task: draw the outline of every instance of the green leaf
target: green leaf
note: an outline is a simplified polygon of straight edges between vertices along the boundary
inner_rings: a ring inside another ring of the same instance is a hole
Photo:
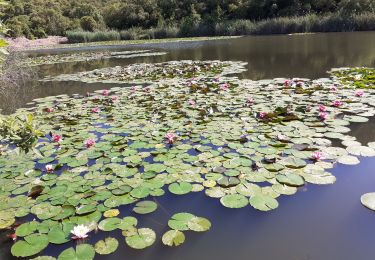
[[[188,193],[192,191],[192,187],[193,188],[191,184],[187,182],[182,182],[180,183],[174,183],[170,184],[168,188],[171,193],[178,195],[183,195]]]
[[[276,179],[279,183],[295,187],[303,186],[305,182],[303,178],[299,175],[291,173],[286,173],[288,174],[280,174],[276,176]]]
[[[60,227],[56,226],[56,227],[51,228],[48,234],[48,238],[50,243],[58,244],[62,244],[70,241],[67,239],[67,235]]]
[[[35,221],[31,221],[33,222],[27,222],[23,224],[16,228],[16,230],[15,234],[20,237],[24,237],[29,235],[35,232],[37,228],[39,223]]]
[[[155,202],[151,201],[140,201],[142,202],[138,202],[133,209],[133,211],[139,214],[148,214],[155,211],[157,208],[157,204]]]
[[[168,230],[162,237],[162,241],[164,245],[171,246],[178,246],[185,242],[185,237],[184,233],[178,230]]]
[[[101,221],[98,226],[99,229],[105,231],[112,231],[118,228],[119,228],[120,225],[122,221],[121,219],[117,218],[113,217],[115,218],[108,218]]]
[[[119,244],[117,239],[110,237],[109,237],[99,241],[95,244],[95,250],[98,254],[105,255],[113,253],[117,249]]]
[[[65,250],[58,256],[58,260],[90,260],[94,259],[95,253],[94,247],[88,244],[81,244],[77,246],[75,250],[72,247]]]
[[[200,217],[194,217],[188,221],[188,226],[190,230],[197,232],[202,232],[207,231],[210,229],[211,225],[210,221],[208,219]]]
[[[18,241],[12,246],[11,251],[12,255],[18,257],[28,257],[36,254],[40,252],[45,249],[48,245],[48,236],[43,234],[32,234],[23,238],[26,240],[20,240]]]
[[[271,197],[266,195],[262,195],[258,194],[250,198],[250,205],[256,209],[260,210],[261,211],[268,211],[277,208],[279,204],[278,203],[275,199]]]
[[[244,196],[239,194],[229,194],[231,195],[226,195],[220,199],[221,204],[226,207],[229,208],[241,208],[247,206],[249,202],[248,203],[248,199]]]
[[[141,228],[136,231],[136,234],[129,236],[126,237],[126,242],[128,246],[134,249],[142,249],[146,248],[150,246],[154,243],[156,239],[156,235],[154,231],[152,229],[146,228]]]
[[[189,230],[188,223],[191,219],[195,217],[193,214],[187,213],[176,213],[178,214],[174,214],[170,220],[168,222],[168,226],[172,229],[183,231],[185,230]]]

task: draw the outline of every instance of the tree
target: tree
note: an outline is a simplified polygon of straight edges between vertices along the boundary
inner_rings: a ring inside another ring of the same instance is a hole
[[[94,18],[90,16],[83,16],[80,20],[80,25],[83,30],[88,31],[94,31],[96,29],[97,25],[97,24]]]

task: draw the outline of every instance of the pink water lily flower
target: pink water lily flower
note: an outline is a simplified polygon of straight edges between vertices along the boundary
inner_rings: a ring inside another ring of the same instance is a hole
[[[220,89],[226,91],[229,89],[230,85],[231,84],[225,83],[224,83],[220,85]]]
[[[259,118],[264,119],[266,117],[267,113],[265,112],[260,112],[259,114]]]
[[[284,85],[285,86],[287,87],[292,85],[293,83],[293,81],[288,79],[289,80],[285,80]]]
[[[328,117],[328,113],[324,112],[320,112],[319,115],[320,119],[323,121],[327,119]]]
[[[63,140],[62,136],[58,134],[52,134],[52,139],[54,142],[61,143]]]
[[[95,145],[96,141],[95,143],[95,140],[90,138],[91,139],[87,139],[84,143],[87,149],[88,147],[88,149]]]
[[[108,90],[103,90],[102,93],[103,96],[109,96],[110,91]]]
[[[336,107],[340,107],[344,104],[340,101],[338,100],[335,101],[331,104]]]
[[[169,144],[173,144],[177,139],[177,135],[176,135],[173,133],[167,133],[165,136],[166,140]]]
[[[45,111],[49,113],[54,112],[54,108],[46,108]]]
[[[301,81],[300,81],[296,83],[296,86],[299,87],[303,87],[304,88],[305,87],[305,83]]]
[[[325,112],[326,111],[326,107],[323,105],[319,105],[318,111],[319,110],[321,112]]]
[[[116,95],[112,96],[111,97],[112,101],[114,102],[118,100],[120,98]]]
[[[362,90],[358,90],[355,92],[355,96],[358,97],[362,97],[364,95],[364,91]]]
[[[147,93],[151,91],[151,88],[150,87],[146,87],[142,90]]]
[[[319,160],[323,159],[323,154],[321,153],[323,152],[317,151],[313,153],[311,158],[316,161],[320,161]]]
[[[255,102],[253,98],[252,97],[248,97],[246,100],[247,107],[248,106],[252,106]]]
[[[49,164],[45,166],[45,168],[48,173],[52,173],[54,170],[53,166],[50,164]]]
[[[74,236],[71,238],[76,239],[81,239],[89,237],[88,236],[87,232],[88,234],[91,231],[90,228],[84,225],[76,225],[71,232]]]
[[[190,106],[195,106],[196,104],[197,103],[193,100],[189,100],[188,102]]]
[[[96,113],[100,113],[100,111],[101,111],[99,107],[94,107],[96,108],[92,108],[91,111],[91,112]]]

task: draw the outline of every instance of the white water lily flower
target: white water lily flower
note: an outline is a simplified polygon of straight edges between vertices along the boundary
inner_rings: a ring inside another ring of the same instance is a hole
[[[73,239],[82,239],[88,237],[87,233],[91,231],[90,228],[84,225],[77,225],[79,226],[75,226],[71,232],[74,236],[73,235]]]

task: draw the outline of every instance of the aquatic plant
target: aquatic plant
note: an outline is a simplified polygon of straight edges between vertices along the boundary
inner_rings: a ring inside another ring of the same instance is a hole
[[[74,62],[99,60],[104,59],[128,59],[138,57],[143,57],[158,56],[165,55],[167,52],[153,52],[150,50],[136,50],[132,51],[128,51],[112,52],[107,51],[103,52],[85,52],[64,54],[46,55],[42,56],[30,57],[25,58],[19,66],[25,67],[56,64]]]
[[[375,87],[375,73],[374,69],[362,67],[363,68],[340,68],[331,70],[330,73],[346,87],[366,89],[374,89]]]
[[[9,144],[15,145],[17,149],[15,150],[17,151],[19,150],[27,153],[34,148],[39,138],[44,134],[37,126],[34,120],[34,116],[31,114],[26,114],[22,115],[18,114],[13,116],[0,116],[0,136],[3,142],[9,142]]]
[[[108,90],[108,95],[102,95],[102,90],[86,96],[70,96],[48,97],[34,100],[31,108],[21,109],[17,113],[32,112],[46,133],[61,134],[63,141],[56,145],[48,135],[39,136],[36,148],[41,154],[6,154],[0,158],[0,228],[15,228],[17,219],[27,220],[16,228],[17,240],[10,251],[16,257],[29,257],[40,253],[48,246],[55,247],[60,259],[84,254],[84,259],[93,259],[96,254],[110,254],[116,250],[119,244],[116,238],[101,239],[95,245],[83,244],[60,251],[58,245],[70,242],[73,229],[81,224],[89,228],[78,234],[85,236],[90,230],[112,234],[115,230],[120,231],[129,247],[140,250],[152,246],[159,237],[166,246],[177,246],[184,243],[186,231],[204,232],[211,228],[210,220],[187,213],[177,213],[164,222],[171,228],[162,235],[147,227],[139,227],[137,218],[125,214],[124,206],[129,205],[135,215],[152,214],[160,207],[153,199],[166,194],[181,196],[194,192],[203,192],[206,196],[219,200],[222,206],[233,209],[249,207],[262,211],[275,210],[279,205],[278,197],[294,195],[305,183],[324,185],[333,184],[337,178],[328,171],[337,163],[352,165],[359,163],[359,156],[375,156],[374,145],[363,146],[355,141],[348,126],[353,122],[364,123],[374,112],[374,96],[371,89],[361,98],[356,97],[353,87],[340,84],[335,79],[317,80],[296,80],[285,88],[285,79],[250,81],[226,76],[244,70],[242,62],[181,61],[149,65],[145,64],[107,69],[83,73],[73,76],[78,80],[125,82],[154,82],[146,85],[129,88],[114,87]],[[250,96],[256,101],[250,107],[245,104],[244,98]],[[332,147],[332,140],[341,140],[344,147]],[[333,94],[330,89],[333,84],[337,84],[337,93]],[[322,120],[318,113],[329,113],[329,117]],[[223,84],[231,85],[225,92],[220,89]],[[95,144],[87,148],[87,140],[95,140]],[[332,106],[337,99],[344,105]],[[53,113],[46,113],[46,108],[53,108]],[[112,103],[112,95],[119,97]]]

